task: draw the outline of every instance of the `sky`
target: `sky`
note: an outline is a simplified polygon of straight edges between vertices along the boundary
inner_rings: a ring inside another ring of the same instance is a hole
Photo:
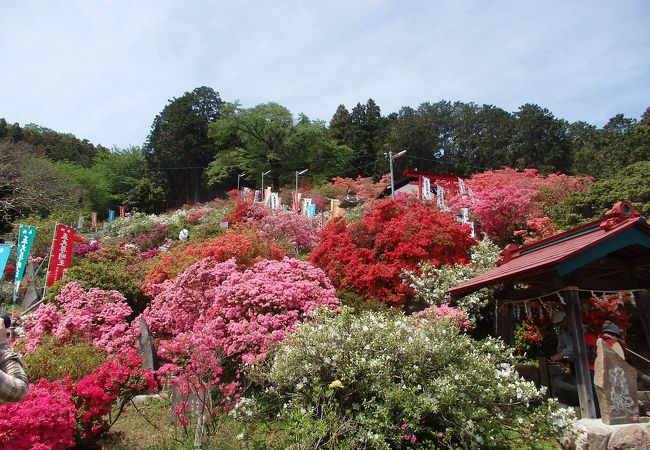
[[[350,109],[372,97],[386,115],[403,107],[444,100],[496,105],[512,113],[525,103],[535,103],[550,110],[556,117],[601,126],[618,113],[638,119],[650,104],[650,0],[497,1],[493,0],[309,1],[133,0],[4,0],[0,14],[0,115],[10,123],[33,123],[111,148],[143,145],[155,117],[173,99],[200,86],[211,86],[226,101],[239,101],[244,108],[272,101],[287,107],[294,114],[329,121],[340,103]]]

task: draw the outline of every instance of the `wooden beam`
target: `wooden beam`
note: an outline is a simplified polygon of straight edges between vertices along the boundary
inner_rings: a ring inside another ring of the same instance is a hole
[[[588,359],[584,336],[580,302],[578,291],[574,288],[567,288],[567,311],[570,322],[569,330],[573,341],[573,352],[577,386],[580,405],[581,418],[596,418],[595,405],[593,395],[593,390],[591,378],[589,370]]]
[[[636,292],[633,293],[641,321],[647,341],[650,347],[650,300],[647,289],[646,291]]]
[[[500,302],[496,302],[495,310],[496,324],[496,334],[508,344],[512,344],[514,336],[514,327],[512,311],[512,304],[501,304]]]

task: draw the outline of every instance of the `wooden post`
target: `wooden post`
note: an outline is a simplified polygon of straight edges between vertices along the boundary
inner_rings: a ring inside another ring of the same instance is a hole
[[[633,293],[641,321],[649,347],[650,345],[650,299],[647,290],[640,292],[635,292]]]
[[[496,318],[496,335],[507,343],[512,345],[513,339],[513,329],[514,331],[512,312],[512,304],[508,303],[504,304],[498,300],[495,302],[496,312],[495,316]]]
[[[584,336],[579,295],[575,287],[569,287],[564,291],[568,294],[567,305],[567,311],[570,322],[570,332],[573,343],[573,352],[577,386],[580,405],[581,418],[594,418],[596,417],[592,383],[589,370],[588,359]]]

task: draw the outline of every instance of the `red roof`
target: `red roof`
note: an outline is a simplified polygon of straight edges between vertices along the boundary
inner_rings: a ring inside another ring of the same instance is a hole
[[[509,245],[502,252],[502,257],[496,267],[476,277],[462,283],[448,290],[450,294],[459,297],[468,294],[484,287],[509,281],[519,281],[528,276],[534,276],[545,272],[554,271],[556,266],[573,258],[605,242],[628,229],[640,226],[650,235],[650,227],[646,223],[644,218],[626,202],[619,202],[609,211],[605,215],[603,219],[579,227],[527,246],[519,247],[513,244]]]

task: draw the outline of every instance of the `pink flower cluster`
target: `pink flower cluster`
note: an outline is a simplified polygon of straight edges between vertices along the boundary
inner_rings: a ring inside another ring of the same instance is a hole
[[[439,319],[447,320],[451,321],[457,325],[463,330],[468,330],[472,328],[472,325],[464,313],[460,308],[454,307],[447,304],[443,304],[441,305],[434,305],[416,313],[413,316],[417,318],[430,319],[438,320]]]
[[[101,249],[101,241],[93,239],[89,241],[85,240],[73,246],[73,255],[78,256],[84,256],[90,253],[93,253]]]
[[[39,343],[43,336],[47,334],[64,338],[70,338],[74,336],[81,336],[90,338],[96,347],[111,353],[134,347],[136,336],[129,327],[128,319],[132,312],[123,295],[116,291],[106,291],[94,288],[87,291],[76,282],[65,284],[60,294],[55,299],[58,306],[52,303],[41,305],[36,312],[25,325],[26,337],[26,350],[33,350]]]
[[[304,215],[291,212],[278,212],[263,217],[261,221],[261,229],[263,234],[269,238],[278,242],[288,242],[295,246],[298,251],[311,251],[318,243],[319,239],[318,235],[319,229],[317,221]]]

